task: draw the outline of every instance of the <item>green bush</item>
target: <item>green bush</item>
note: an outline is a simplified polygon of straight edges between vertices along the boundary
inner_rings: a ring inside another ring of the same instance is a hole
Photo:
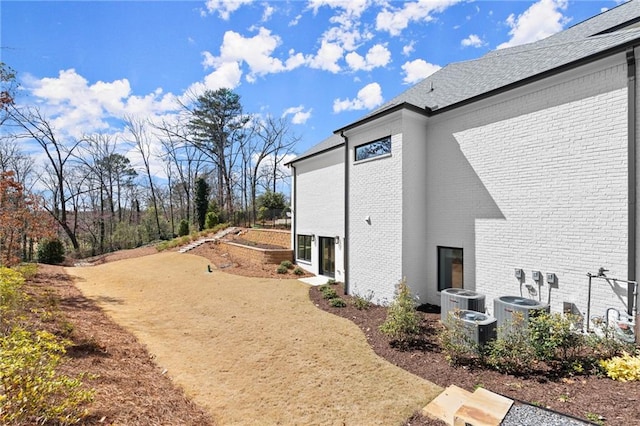
[[[453,365],[463,365],[472,363],[484,352],[482,348],[471,339],[465,328],[464,324],[460,321],[455,320],[456,311],[449,312],[443,325],[438,334],[441,347],[446,359]]]
[[[336,285],[338,284],[336,280],[332,278],[327,281],[327,284],[332,285]]]
[[[581,351],[585,343],[583,336],[574,332],[574,326],[578,320],[577,316],[573,315],[542,312],[530,318],[528,326],[531,340],[531,344],[535,350],[537,359],[548,362],[553,361],[558,361],[562,363],[567,363]]]
[[[341,298],[340,297],[336,297],[329,300],[329,302],[330,306],[335,307],[344,307],[346,306],[346,302]]]
[[[287,267],[283,265],[279,265],[276,270],[277,273],[280,274],[286,274],[288,272],[288,268]]]
[[[321,285],[321,290],[324,299],[332,299],[337,297],[337,293],[335,289],[326,285],[322,286]]]
[[[293,265],[291,261],[287,260],[283,260],[280,264],[280,265],[285,267],[289,269],[293,267]]]
[[[217,213],[211,211],[206,213],[205,220],[205,228],[207,229],[211,229],[215,227],[215,226],[219,224],[219,217],[218,217]]]
[[[366,295],[362,295],[358,293],[354,293],[353,296],[352,301],[357,310],[365,310],[369,309],[372,305],[372,301],[374,294],[371,290]]]
[[[88,414],[84,406],[93,399],[93,391],[84,390],[80,379],[66,376],[55,372],[65,351],[63,343],[50,333],[42,331],[32,333],[15,327],[9,335],[0,337],[0,414],[0,422],[7,425],[56,423],[65,425],[78,423]]]
[[[186,219],[182,219],[179,223],[178,230],[178,236],[182,237],[185,236],[189,235],[189,223]]]
[[[417,312],[415,304],[415,300],[404,278],[396,285],[395,296],[393,301],[387,310],[387,317],[384,323],[380,327],[380,331],[394,340],[402,344],[408,343],[409,339],[416,335],[420,330],[420,318]]]
[[[296,266],[293,271],[294,274],[299,276],[300,275],[304,275],[304,270],[298,266]]]
[[[47,264],[58,264],[64,261],[64,247],[62,243],[59,239],[43,240],[38,244],[37,257],[39,262]]]

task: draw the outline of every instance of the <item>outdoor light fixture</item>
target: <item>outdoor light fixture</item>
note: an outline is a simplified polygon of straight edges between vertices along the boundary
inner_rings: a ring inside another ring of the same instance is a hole
[[[312,234],[311,237],[311,241],[314,242],[315,242],[315,234]]]
[[[366,216],[365,218],[365,222],[368,222],[366,223],[371,224],[371,220],[370,216]]]
[[[340,240],[340,237],[338,236],[333,237],[335,238],[335,244],[339,244]]]

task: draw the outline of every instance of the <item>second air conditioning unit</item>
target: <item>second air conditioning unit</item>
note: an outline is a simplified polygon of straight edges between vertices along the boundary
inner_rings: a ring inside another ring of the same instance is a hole
[[[449,288],[441,291],[441,320],[444,322],[450,312],[458,310],[467,310],[479,312],[485,312],[485,295],[470,290],[458,288]]]
[[[502,296],[494,300],[494,315],[497,321],[498,333],[500,335],[507,334],[519,327],[526,327],[531,317],[542,312],[549,312],[550,308],[548,304],[532,299],[525,298],[517,296]]]

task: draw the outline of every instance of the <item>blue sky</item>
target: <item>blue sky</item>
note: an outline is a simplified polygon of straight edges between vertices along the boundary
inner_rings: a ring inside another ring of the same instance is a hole
[[[446,64],[476,58],[494,49],[535,41],[617,5],[619,1],[580,1],[558,0],[520,1],[469,1],[447,0],[411,1],[353,0],[269,1],[70,1],[1,1],[0,59],[16,71],[21,85],[18,101],[41,105],[61,133],[75,136],[95,132],[119,132],[119,119],[126,114],[153,118],[170,116],[186,93],[201,93],[205,89],[230,88],[240,95],[246,113],[286,115],[292,120],[292,131],[301,138],[296,150],[299,154],[330,135],[332,131],[354,121]]]

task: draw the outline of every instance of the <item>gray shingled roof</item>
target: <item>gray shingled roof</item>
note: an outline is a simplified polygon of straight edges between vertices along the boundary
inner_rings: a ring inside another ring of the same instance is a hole
[[[474,98],[576,62],[640,40],[640,28],[632,28],[604,34],[607,30],[625,23],[640,19],[640,0],[632,0],[606,12],[597,15],[566,30],[534,43],[493,51],[478,59],[450,64],[420,82],[363,117],[363,119],[379,113],[395,105],[409,103],[421,108],[442,109]],[[291,162],[295,162],[343,144],[342,138],[335,134],[309,149]]]

